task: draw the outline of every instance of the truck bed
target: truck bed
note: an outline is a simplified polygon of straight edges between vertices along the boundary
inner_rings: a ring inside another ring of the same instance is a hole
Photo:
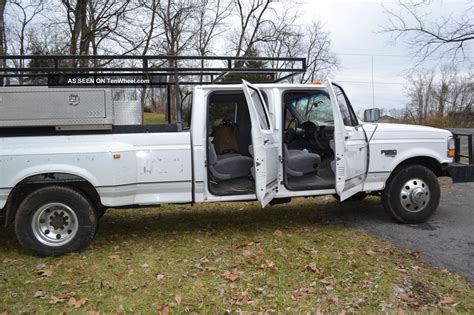
[[[8,136],[6,131],[1,129],[0,140],[0,209],[4,207],[9,193],[17,184],[33,176],[44,174],[69,174],[85,180],[94,186],[99,194],[103,205],[110,207],[133,205],[150,205],[171,202],[176,203],[192,201],[192,175],[191,140],[189,132],[153,132],[154,127],[144,126],[136,129],[150,128],[148,133],[133,133],[133,126],[127,126],[98,134],[65,134],[61,135],[53,134],[43,135],[41,131],[33,136],[20,136],[17,130]]]

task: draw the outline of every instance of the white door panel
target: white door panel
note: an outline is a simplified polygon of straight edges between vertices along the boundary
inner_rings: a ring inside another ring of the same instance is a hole
[[[255,174],[256,194],[257,198],[264,207],[274,198],[277,192],[278,184],[278,167],[279,163],[278,154],[278,143],[271,122],[265,102],[260,90],[243,80],[243,90],[247,100],[252,127],[251,131]]]
[[[342,90],[330,80],[328,78],[327,84],[333,106],[335,131],[334,135],[335,139],[336,171],[336,191],[340,196],[340,200],[342,201],[361,191],[366,177],[368,159],[367,140],[365,132],[361,126],[351,126],[344,122],[343,116],[335,89],[338,89],[338,93],[342,93]]]

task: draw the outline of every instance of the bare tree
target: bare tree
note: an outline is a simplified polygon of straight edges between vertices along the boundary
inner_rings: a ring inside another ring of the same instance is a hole
[[[304,34],[304,39],[306,39],[305,46],[305,55],[307,62],[307,66],[308,68],[305,74],[301,76],[300,82],[305,83],[315,81],[323,76],[327,76],[328,72],[336,69],[339,63],[339,62],[336,56],[331,50],[331,45],[330,34],[324,30],[320,21],[314,21],[306,30]]]
[[[460,75],[456,68],[452,65],[443,65],[438,71],[432,70],[420,70],[415,74],[409,76],[408,83],[407,94],[410,100],[406,108],[407,116],[413,119],[414,122],[422,124],[428,121],[434,121],[438,124],[445,125],[449,123],[452,125],[463,120],[464,114],[471,113],[474,100],[474,84],[472,75]]]
[[[116,32],[120,19],[126,11],[130,0],[124,0],[116,1],[110,0],[61,0],[66,12],[66,17],[70,33],[70,54],[86,56],[90,54],[91,48],[94,55],[98,53],[101,42],[105,40],[111,33]],[[81,60],[81,66],[87,66],[87,60]]]
[[[33,21],[44,9],[43,1],[40,1],[32,3],[25,3],[21,1],[11,1],[8,14],[9,18],[8,28],[10,36],[8,41],[10,50],[19,55],[25,55],[28,49],[28,44],[27,40],[31,31],[32,31],[30,27]],[[16,66],[20,67],[24,67],[24,60],[20,60]]]
[[[421,70],[414,75],[410,75],[408,79],[409,85],[408,84],[407,94],[411,100],[407,106],[407,110],[409,114],[417,123],[422,124],[426,119],[430,111],[430,107],[433,103],[433,88],[435,75],[433,70],[428,71],[424,70],[424,71]]]
[[[270,5],[273,0],[254,0],[250,1],[242,0],[234,0],[237,10],[237,15],[239,19],[239,26],[236,31],[236,35],[234,39],[234,44],[235,56],[249,56],[250,52],[255,51],[255,45],[262,40],[261,35],[261,29],[267,24],[273,24],[274,22],[267,17],[273,11]]]
[[[395,40],[405,36],[409,36],[408,43],[415,51],[419,56],[423,60],[431,56],[435,53],[450,53],[455,57],[460,53],[464,58],[465,48],[468,42],[474,42],[474,5],[470,4],[466,9],[463,14],[456,16],[450,14],[440,17],[435,21],[431,21],[430,14],[426,11],[434,1],[426,0],[399,0],[399,11],[385,9],[386,14],[390,23],[381,31],[391,33]]]
[[[215,38],[225,32],[222,26],[227,18],[231,15],[231,9],[233,5],[232,1],[226,0],[202,0],[200,6],[196,8],[196,13],[194,16],[196,33],[195,40],[193,44],[194,48],[199,56],[205,56],[211,53],[212,44]],[[202,69],[205,65],[205,61],[201,60],[200,65]],[[200,83],[203,79],[202,75],[200,77]]]
[[[0,0],[0,55],[5,55],[6,53],[5,33],[5,23],[4,19],[6,3],[6,0]],[[1,62],[3,62],[3,60],[0,61]]]

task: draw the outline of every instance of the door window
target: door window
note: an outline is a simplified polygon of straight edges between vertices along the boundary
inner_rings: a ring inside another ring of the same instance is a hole
[[[358,125],[358,121],[348,100],[342,88],[335,84],[333,84],[334,93],[335,93],[338,105],[340,110],[344,125],[347,126],[354,126]]]
[[[270,123],[268,115],[263,101],[262,96],[259,91],[259,90],[253,88],[253,87],[249,86],[252,91],[251,95],[253,102],[254,102],[258,117],[259,124],[261,129],[264,130],[270,130]]]

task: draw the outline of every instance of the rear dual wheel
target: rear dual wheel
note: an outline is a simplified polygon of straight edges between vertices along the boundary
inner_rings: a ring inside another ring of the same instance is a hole
[[[94,237],[97,226],[97,215],[93,205],[84,194],[72,188],[61,186],[48,186],[37,190],[28,195],[20,205],[15,218],[15,231],[18,241],[27,252],[36,256],[59,256],[64,254],[83,250],[88,247]]]

